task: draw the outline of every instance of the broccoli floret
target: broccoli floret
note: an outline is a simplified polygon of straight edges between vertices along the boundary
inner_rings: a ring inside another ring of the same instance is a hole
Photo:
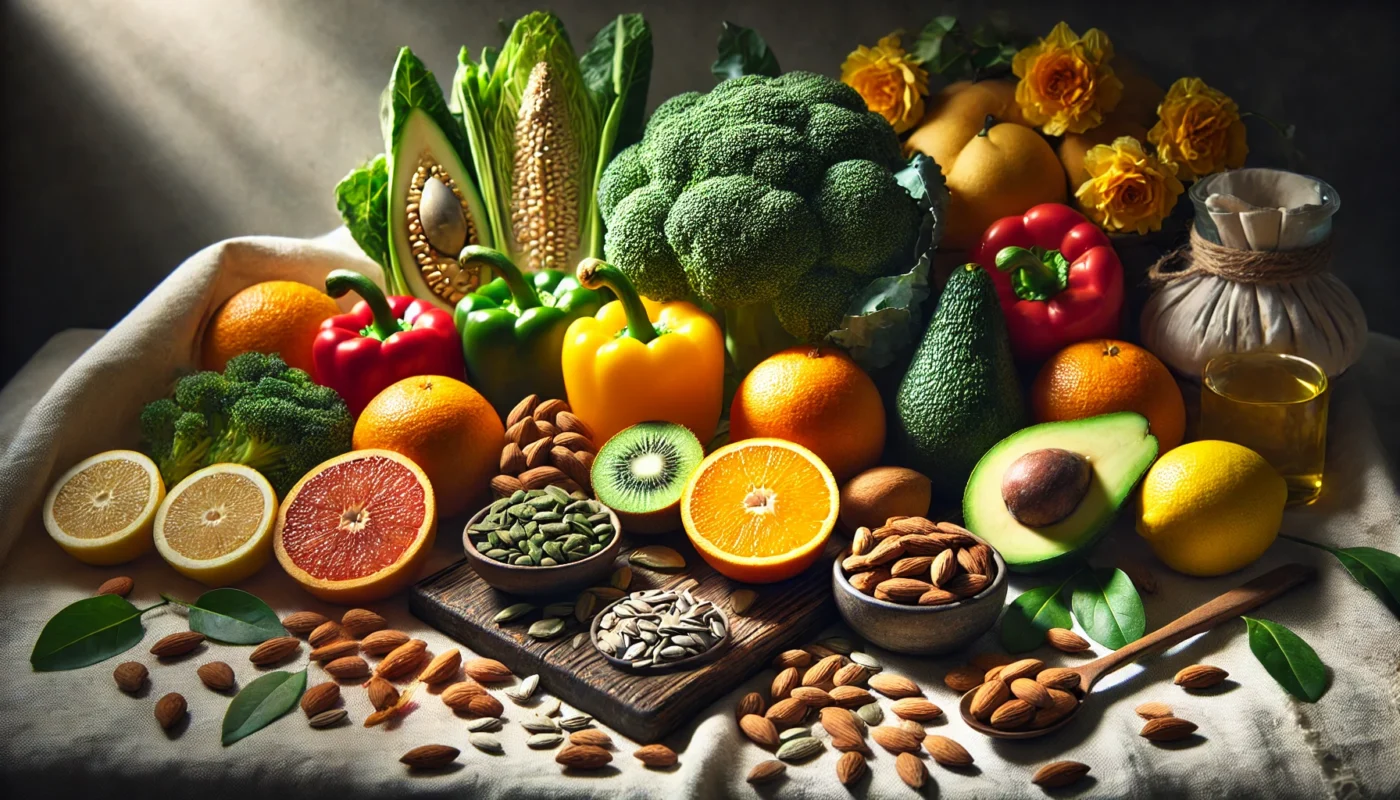
[[[813,203],[829,239],[828,263],[871,277],[878,276],[883,266],[900,252],[910,252],[920,223],[920,212],[914,200],[889,171],[870,161],[853,160],[837,163],[827,170]]]
[[[661,301],[668,301],[691,298],[692,294],[685,273],[665,236],[665,223],[676,197],[671,193],[653,183],[626,196],[617,206],[607,227],[604,247],[612,263],[625,271],[638,291],[646,297]]]
[[[611,218],[618,204],[635,190],[647,184],[649,177],[639,157],[639,146],[635,144],[624,149],[615,156],[602,177],[598,189],[598,200],[600,212],[604,217]]]
[[[333,390],[316,384],[304,371],[288,367],[280,357],[247,352],[229,361],[223,374],[202,371],[179,380],[172,399],[155,400],[143,410],[141,421],[145,449],[157,463],[167,484],[173,485],[198,468],[215,463],[240,463],[261,471],[281,496],[301,477],[320,462],[350,450],[353,421],[342,398]]]
[[[823,266],[807,273],[798,283],[775,302],[774,307],[778,320],[789,333],[803,343],[819,343],[842,322],[847,307],[866,280],[846,270]]]

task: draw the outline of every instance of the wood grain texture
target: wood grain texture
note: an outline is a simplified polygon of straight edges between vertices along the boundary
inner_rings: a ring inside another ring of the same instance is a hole
[[[410,589],[410,610],[416,616],[466,645],[476,653],[502,661],[520,677],[539,673],[543,689],[642,744],[653,742],[696,718],[711,703],[766,666],[778,651],[806,641],[805,637],[831,621],[835,613],[830,584],[830,559],[841,549],[836,537],[828,544],[825,557],[797,577],[778,583],[759,586],[740,585],[718,574],[698,556],[682,535],[629,540],[614,566],[626,565],[626,554],[639,545],[664,544],[674,547],[686,557],[688,567],[680,573],[666,574],[634,566],[630,591],[666,587],[690,588],[695,597],[712,601],[726,612],[731,628],[731,645],[717,659],[693,671],[638,675],[612,667],[587,639],[575,650],[571,641],[588,627],[570,618],[565,632],[551,641],[534,641],[524,633],[539,611],[501,627],[491,621],[497,612],[520,599],[494,590],[478,578],[465,559],[428,577]],[[760,595],[745,618],[733,614],[727,596],[738,588],[752,588]],[[571,602],[578,593],[570,593],[555,599]],[[530,600],[542,607],[548,597]]]

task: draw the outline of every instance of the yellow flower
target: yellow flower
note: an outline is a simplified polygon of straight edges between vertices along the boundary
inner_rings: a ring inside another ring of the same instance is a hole
[[[1064,22],[1059,22],[1049,35],[1017,53],[1013,61],[1013,73],[1020,79],[1014,96],[1025,118],[1048,135],[1057,136],[1067,132],[1082,133],[1099,125],[1106,113],[1113,110],[1121,99],[1123,84],[1109,65],[1114,53],[1112,44],[1107,35],[1097,29],[1090,29],[1081,40]]]
[[[1212,173],[1243,166],[1247,152],[1246,131],[1235,102],[1229,97],[1206,84],[1200,78],[1180,78],[1171,86],[1158,108],[1159,120],[1148,133],[1148,141],[1156,146],[1159,159],[1176,163],[1182,179],[1193,180]]]
[[[870,110],[880,114],[892,125],[897,134],[908,130],[922,119],[924,112],[924,99],[928,92],[928,73],[901,47],[898,33],[883,37],[874,48],[861,46],[847,57],[842,66],[841,80],[855,89],[862,97]]]
[[[1145,150],[1141,142],[1132,137],[1118,137],[1110,144],[1099,144],[1088,150],[1084,157],[1084,166],[1089,178],[1077,190],[1076,197],[1085,215],[1107,231],[1144,233],[1159,230],[1164,219],[1169,216],[1184,188],[1176,176],[1176,164],[1169,162],[1162,162]]]

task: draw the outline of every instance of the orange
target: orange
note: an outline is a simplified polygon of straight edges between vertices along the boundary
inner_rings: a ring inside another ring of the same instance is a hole
[[[733,400],[730,413],[731,442],[758,437],[780,438],[799,444],[814,452],[830,469],[837,481],[843,482],[878,462],[884,446],[886,433],[885,411],[879,392],[868,375],[846,354],[836,349],[801,346],[781,351],[757,365],[742,381]]]
[[[1055,354],[1041,369],[1032,385],[1031,398],[1035,420],[1041,422],[1081,419],[1119,411],[1137,412],[1148,419],[1150,431],[1159,440],[1159,452],[1167,452],[1182,443],[1185,431],[1185,408],[1183,398],[1175,379],[1161,361],[1142,347],[1118,340],[1091,340],[1072,345]]]
[[[286,572],[313,595],[330,602],[359,604],[380,600],[404,588],[415,578],[432,547],[437,519],[433,488],[422,470],[406,457],[387,450],[357,450],[330,459],[309,472],[290,491],[278,510],[273,551]]]
[[[390,385],[372,399],[356,422],[351,442],[356,449],[380,448],[397,452],[413,460],[426,474],[434,490],[442,516],[460,514],[486,495],[490,478],[495,475],[504,443],[504,427],[494,408],[477,391],[461,381],[436,375],[411,377]]]
[[[723,575],[742,582],[769,583],[793,577],[813,564],[820,556],[837,519],[839,496],[836,480],[821,459],[805,447],[779,439],[761,438],[728,444],[707,457],[688,481],[681,500],[682,522],[689,538],[702,558]]]
[[[252,285],[234,294],[213,315],[204,334],[202,350],[202,367],[207,370],[222,371],[230,358],[244,352],[277,353],[291,366],[304,370],[313,375],[312,346],[324,319],[341,313],[337,302],[313,286],[291,281],[269,281]]]

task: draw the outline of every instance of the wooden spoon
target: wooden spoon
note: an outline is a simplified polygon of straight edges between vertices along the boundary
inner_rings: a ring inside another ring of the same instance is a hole
[[[968,726],[988,736],[1005,739],[1024,739],[1038,737],[1064,726],[1077,715],[1093,686],[1105,675],[1131,662],[1149,650],[1168,647],[1259,607],[1294,587],[1314,577],[1316,568],[1301,564],[1289,564],[1277,568],[1215,598],[1151,633],[1107,655],[1073,669],[1080,677],[1080,704],[1066,716],[1044,728],[1024,730],[998,730],[974,718],[969,711],[975,688],[964,694],[960,703],[961,716]]]

